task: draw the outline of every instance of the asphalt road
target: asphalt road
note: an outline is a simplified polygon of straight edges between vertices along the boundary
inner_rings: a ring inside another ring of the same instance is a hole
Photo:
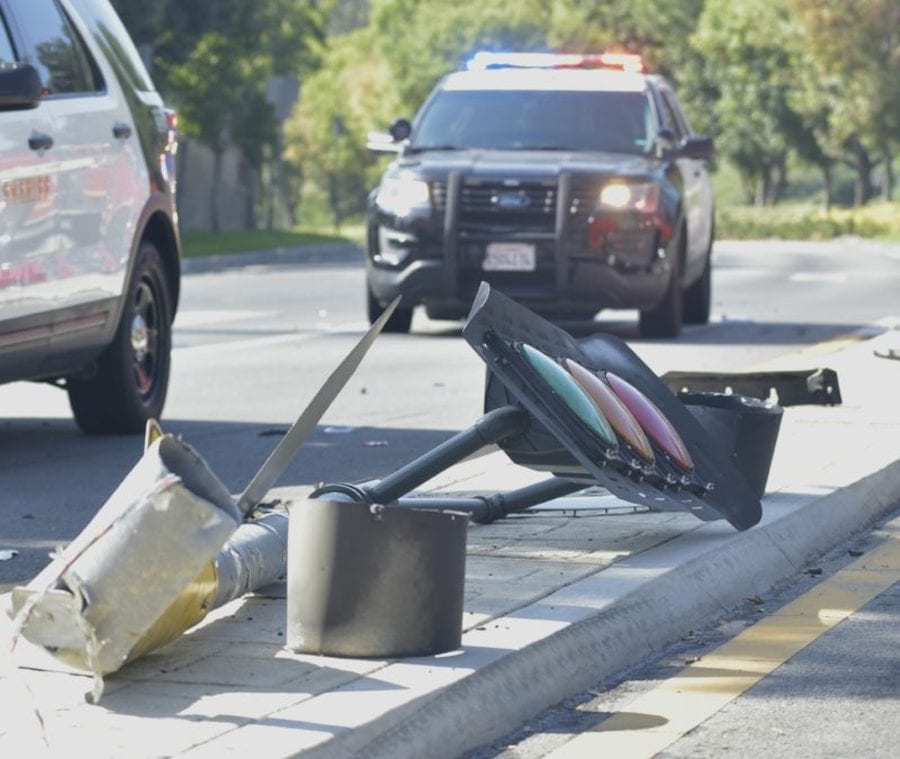
[[[195,447],[232,492],[240,492],[294,418],[365,328],[362,268],[358,264],[258,265],[184,276],[180,311],[175,326],[172,382],[163,425]],[[665,342],[638,339],[635,312],[609,312],[590,324],[568,325],[579,336],[601,328],[623,337],[654,370],[693,369],[741,370],[833,340],[898,321],[896,283],[900,281],[900,248],[848,240],[825,243],[722,243],[716,249],[714,277],[714,317],[709,325],[687,328],[680,340]],[[460,324],[430,321],[418,313],[410,336],[385,335],[379,339],[357,373],[282,478],[282,485],[311,485],[321,481],[358,480],[383,475],[479,418],[484,368],[460,336]],[[3,483],[0,534],[0,581],[0,589],[28,580],[47,562],[47,554],[76,535],[141,455],[140,437],[84,437],[71,420],[65,394],[49,386],[19,383],[0,387],[0,475]]]
[[[876,759],[896,756],[896,717],[900,701],[900,660],[897,656],[897,631],[900,627],[900,583],[879,587],[878,574],[894,578],[900,549],[896,532],[899,503],[895,513],[893,540],[882,544],[885,533],[876,529],[835,549],[791,582],[745,601],[732,615],[704,629],[693,630],[678,643],[615,680],[601,682],[535,717],[506,737],[468,754],[466,759],[565,759],[610,756],[679,759],[690,757],[869,757]],[[810,628],[810,617],[797,612],[806,601],[835,615],[853,606],[855,592],[876,592],[875,596],[789,658],[768,660],[768,651],[787,648]],[[761,680],[737,693],[749,673]],[[629,722],[625,729],[610,729],[610,719]],[[892,573],[883,569],[888,563],[896,567]]]

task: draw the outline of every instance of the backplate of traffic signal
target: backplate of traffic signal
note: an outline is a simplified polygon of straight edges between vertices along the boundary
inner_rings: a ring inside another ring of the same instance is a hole
[[[482,283],[462,334],[488,366],[485,396],[485,412],[516,405],[528,411],[528,425],[497,443],[514,462],[586,485],[601,485],[621,499],[659,510],[688,511],[703,520],[725,519],[738,529],[747,529],[761,519],[761,497],[781,417],[781,408],[737,395],[726,399],[695,394],[687,403],[675,396],[658,376],[620,339],[602,333],[580,341]],[[715,435],[715,427],[701,423],[709,406],[723,410],[745,430],[741,446]],[[761,470],[762,484],[748,479],[748,472]]]

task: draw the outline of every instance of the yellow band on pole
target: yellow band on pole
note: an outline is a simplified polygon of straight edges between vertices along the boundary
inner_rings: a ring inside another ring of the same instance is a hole
[[[214,562],[210,562],[193,581],[189,583],[136,644],[128,654],[127,661],[131,661],[176,639],[187,630],[204,619],[211,608],[218,589],[218,578]]]

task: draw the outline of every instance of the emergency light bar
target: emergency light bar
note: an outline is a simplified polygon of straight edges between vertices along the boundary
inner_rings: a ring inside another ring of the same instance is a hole
[[[466,64],[468,70],[483,70],[503,68],[541,68],[545,69],[562,68],[577,68],[581,69],[608,68],[637,73],[642,73],[646,70],[641,56],[637,54],[621,53],[579,54],[531,52],[500,52],[482,51],[475,54]]]

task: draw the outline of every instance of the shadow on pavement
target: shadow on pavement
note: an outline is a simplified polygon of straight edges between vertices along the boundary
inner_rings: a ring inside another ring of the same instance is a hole
[[[87,436],[80,433],[72,420],[58,418],[36,419],[25,418],[0,421],[0,474],[4,494],[0,514],[0,548],[19,552],[11,559],[0,561],[0,588],[29,580],[49,561],[49,551],[72,540],[104,503],[142,455],[143,436]],[[358,481],[382,477],[455,434],[456,430],[427,430],[363,427],[332,427],[320,425],[303,446],[275,486],[311,486],[321,482]],[[193,447],[232,493],[240,494],[290,425],[223,421],[213,422],[182,419],[164,419],[164,431],[180,436]]]

